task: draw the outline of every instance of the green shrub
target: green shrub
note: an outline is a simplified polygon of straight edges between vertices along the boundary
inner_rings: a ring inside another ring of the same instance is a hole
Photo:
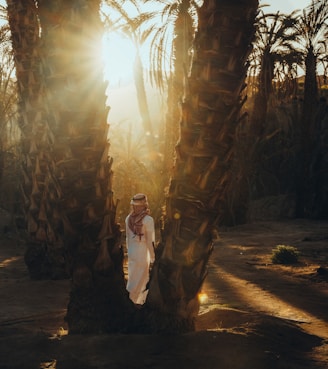
[[[293,264],[298,262],[298,258],[299,254],[298,250],[295,247],[287,245],[278,245],[272,250],[272,254],[271,259],[274,264]]]

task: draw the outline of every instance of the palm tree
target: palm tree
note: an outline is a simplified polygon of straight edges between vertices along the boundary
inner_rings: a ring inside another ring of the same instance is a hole
[[[109,143],[107,137],[108,126],[106,122],[107,112],[105,106],[105,88],[101,66],[98,62],[102,31],[99,15],[100,0],[94,0],[86,2],[74,1],[67,2],[57,1],[40,2],[16,0],[7,0],[8,13],[15,59],[19,98],[20,127],[23,133],[22,192],[25,203],[26,220],[29,236],[29,246],[26,259],[32,277],[38,278],[71,276],[73,281],[67,315],[70,332],[85,332],[105,330],[116,331],[126,324],[125,313],[131,307],[126,290],[122,265],[123,253],[120,243],[121,233],[115,220],[116,206],[113,195],[111,161],[108,156]]]
[[[40,80],[41,76],[38,72],[41,62],[40,63],[39,40],[38,35],[39,29],[35,4],[32,2],[27,3],[22,1],[7,1],[7,6],[16,71],[18,99],[18,109],[19,116],[18,123],[22,133],[22,176],[24,182],[20,181],[23,197],[23,207],[28,230],[34,235],[33,239],[41,238],[42,228],[37,225],[37,219],[40,208],[40,197],[38,193],[38,184],[39,164],[35,148],[37,126],[43,124],[39,113],[43,111],[42,104],[37,98],[42,95],[42,84]],[[40,275],[43,263],[40,259],[44,257],[45,253],[41,245],[36,254],[42,254],[36,267],[29,268],[31,276],[35,277]],[[37,173],[32,174],[32,168],[36,169],[36,163],[38,168]],[[28,125],[28,116],[31,121]],[[38,246],[40,242],[35,242]],[[36,196],[38,201],[36,205]],[[38,115],[39,119],[35,120]]]
[[[165,133],[165,145],[164,154],[165,170],[169,176],[172,169],[174,158],[174,148],[179,137],[179,124],[181,113],[181,104],[185,96],[187,87],[187,80],[190,70],[192,59],[192,45],[197,27],[197,12],[199,8],[199,2],[194,0],[180,0],[176,1],[168,0],[145,0],[146,3],[155,3],[163,8],[159,11],[161,18],[161,26],[157,28],[153,35],[151,46],[151,76],[152,80],[158,87],[163,88],[163,80],[166,80],[167,90],[167,109]]]
[[[295,28],[299,36],[297,50],[302,58],[302,63],[305,68],[304,92],[301,125],[301,145],[300,152],[301,156],[300,161],[301,165],[300,174],[298,179],[296,216],[301,217],[310,216],[311,212],[310,207],[310,183],[312,175],[310,168],[311,158],[311,153],[313,149],[315,134],[315,117],[318,101],[317,64],[320,57],[325,54],[328,34],[328,3],[324,0],[320,0],[316,1],[312,0],[310,5],[304,9],[295,24]]]
[[[241,179],[238,188],[232,187],[227,199],[231,205],[230,216],[233,224],[245,222],[251,198],[258,192],[258,186],[262,171],[262,167],[267,165],[265,152],[278,130],[273,133],[268,131],[266,123],[268,108],[273,106],[274,87],[279,79],[279,72],[284,68],[291,72],[297,60],[293,45],[297,35],[293,28],[296,21],[294,12],[289,15],[284,15],[279,13],[273,14],[265,14],[261,8],[256,19],[256,29],[253,50],[249,58],[249,81],[251,77],[255,80],[255,86],[253,93],[253,102],[248,124],[237,137],[236,144],[236,158],[234,166],[235,176]]]
[[[176,161],[166,200],[166,209],[162,243],[157,250],[157,260],[154,265],[148,298],[146,303],[151,317],[152,330],[165,331],[175,330],[184,331],[191,330],[199,308],[197,295],[206,276],[206,266],[212,250],[212,231],[216,224],[219,209],[229,189],[229,179],[233,158],[233,141],[242,103],[241,98],[247,67],[246,61],[251,50],[251,43],[254,33],[253,25],[258,4],[256,0],[240,0],[232,2],[227,0],[205,1],[199,12],[199,27],[195,42],[195,53],[191,74],[188,80],[189,92],[182,109],[181,134],[176,150]]]
[[[142,31],[142,26],[152,18],[152,13],[142,12],[141,11],[136,1],[129,2],[137,11],[137,16],[130,16],[124,8],[124,4],[114,0],[106,0],[109,6],[120,14],[120,18],[114,22],[113,22],[109,16],[106,16],[106,21],[109,32],[120,32],[131,41],[135,48],[134,73],[133,72],[135,83],[139,110],[147,140],[147,144],[151,149],[153,146],[153,130],[147,98],[144,76],[144,70],[141,55],[141,48],[152,31],[152,27],[146,28]]]
[[[259,65],[258,85],[257,92],[254,99],[254,105],[252,111],[251,122],[253,135],[260,139],[265,129],[265,123],[268,106],[273,88],[273,82],[275,66],[278,62],[283,63],[287,55],[295,54],[293,44],[295,42],[297,35],[293,29],[297,20],[295,16],[296,12],[294,12],[289,15],[281,15],[279,12],[275,14],[265,14],[262,9],[257,17],[256,28],[256,37],[254,41],[254,48],[251,56],[251,60],[258,61]]]

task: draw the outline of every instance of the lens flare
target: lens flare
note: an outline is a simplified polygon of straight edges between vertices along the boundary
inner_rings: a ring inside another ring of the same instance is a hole
[[[208,300],[208,295],[204,292],[200,292],[198,295],[198,299],[200,303],[201,304],[205,304]]]

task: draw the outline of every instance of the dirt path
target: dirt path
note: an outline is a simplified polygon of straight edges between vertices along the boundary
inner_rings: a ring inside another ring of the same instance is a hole
[[[64,319],[69,293],[69,281],[30,281],[23,259],[24,246],[18,238],[11,234],[0,237],[0,369],[38,369],[42,367],[61,369],[127,368],[250,369],[328,369],[328,290],[327,275],[317,273],[319,267],[328,268],[328,222],[290,221],[286,222],[268,222],[241,226],[221,231],[209,265],[209,273],[202,290],[204,299],[197,322],[197,332],[174,337],[122,335],[78,336],[67,335]],[[300,250],[300,263],[294,266],[273,265],[270,259],[272,248],[279,244],[292,245]]]
[[[319,222],[307,222],[299,221],[295,222],[276,223],[272,222],[268,223],[256,224],[256,228],[252,233],[252,226],[235,227],[232,231],[223,232],[221,240],[216,243],[216,249],[210,263],[210,272],[204,287],[204,291],[208,289],[209,304],[217,303],[293,321],[301,324],[303,329],[312,334],[328,339],[328,276],[319,277],[316,270],[321,266],[327,267],[328,257],[328,224]],[[291,245],[300,250],[300,263],[295,266],[287,266],[273,265],[271,261],[271,251],[277,244]]]

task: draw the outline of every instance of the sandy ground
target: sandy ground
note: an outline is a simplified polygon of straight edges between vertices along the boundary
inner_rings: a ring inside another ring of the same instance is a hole
[[[221,230],[209,266],[209,273],[202,290],[202,303],[197,323],[197,332],[173,336],[137,335],[89,335],[79,336],[67,335],[67,328],[64,321],[70,286],[70,281],[30,281],[23,259],[24,244],[17,235],[9,233],[0,235],[0,369],[37,369],[41,368],[74,369],[116,368],[129,369],[143,368],[236,369],[328,369],[328,222],[301,220],[255,223]],[[271,261],[272,248],[280,244],[295,246],[300,252],[300,262],[292,266],[273,265]]]

